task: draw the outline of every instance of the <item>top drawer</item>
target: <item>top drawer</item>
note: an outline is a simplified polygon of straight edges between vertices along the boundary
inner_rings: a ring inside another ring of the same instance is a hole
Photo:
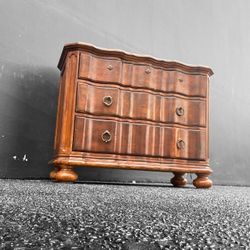
[[[118,83],[120,82],[121,74],[122,62],[119,60],[114,59],[110,58],[103,58],[97,57],[87,53],[81,53],[79,69],[79,77],[81,78],[85,78],[100,82]]]
[[[188,96],[192,96],[207,97],[207,91],[208,77],[204,75],[192,74],[188,74],[175,70],[166,70],[159,68],[152,67],[151,65],[139,64],[134,64],[125,62],[123,63],[122,78],[122,85],[135,87],[138,88],[143,88],[170,93],[176,93]]]
[[[79,78],[86,79],[103,83],[109,83],[118,84],[124,86],[147,89],[169,93],[176,93],[188,96],[194,96],[207,97],[208,77],[209,76],[197,74],[189,74],[175,70],[168,70],[161,68],[154,67],[149,64],[127,62],[117,58],[101,57],[87,53],[81,53],[79,69]]]

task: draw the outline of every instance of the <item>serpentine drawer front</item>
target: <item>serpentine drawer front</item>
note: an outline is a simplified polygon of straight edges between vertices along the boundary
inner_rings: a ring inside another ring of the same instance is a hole
[[[50,162],[56,167],[50,174],[51,179],[58,181],[76,181],[78,177],[74,170],[75,166],[90,167],[98,167],[171,172],[175,175],[170,182],[175,186],[183,186],[188,182],[184,177],[185,173],[195,173],[198,177],[192,182],[196,188],[208,188],[212,186],[212,182],[208,177],[212,171],[209,166],[208,137],[209,78],[213,73],[210,68],[202,66],[193,66],[173,61],[166,61],[147,56],[136,55],[117,50],[107,50],[83,43],[72,43],[64,46],[58,67],[61,71],[60,88],[59,92],[57,118],[54,145],[54,158]]]
[[[206,160],[206,146],[203,142],[206,138],[206,132],[203,130],[186,129],[171,127],[167,127],[162,124],[160,125],[129,122],[109,120],[87,118],[76,115],[75,124],[73,150],[89,152],[98,152],[131,155],[151,156],[167,158],[177,158],[201,160]],[[196,144],[196,148],[192,146]]]
[[[188,98],[180,96],[176,96],[164,94],[157,92],[138,90],[127,90],[126,88],[116,87],[105,87],[91,84],[87,82],[79,82],[78,85],[76,107],[76,112],[86,113],[96,115],[115,116],[133,119],[146,120],[167,123],[175,123],[190,126],[197,126],[206,127],[206,103],[204,99],[192,97]]]

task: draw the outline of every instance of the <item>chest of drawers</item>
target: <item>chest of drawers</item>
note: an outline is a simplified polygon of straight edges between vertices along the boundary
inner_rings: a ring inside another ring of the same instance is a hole
[[[78,166],[89,167],[97,167],[171,172],[175,175],[170,182],[175,186],[183,186],[188,182],[185,178],[185,173],[195,173],[198,177],[192,182],[196,188],[211,188],[212,182],[208,177],[212,171],[209,166],[208,138],[209,78],[213,73],[210,68],[202,66],[192,66],[173,61],[166,61],[147,56],[141,56],[117,50],[106,50],[83,43],[65,44],[58,66],[61,71],[56,128],[54,144],[54,157],[51,161],[55,168],[50,174],[51,179],[58,181],[76,181],[78,177],[73,168]]]

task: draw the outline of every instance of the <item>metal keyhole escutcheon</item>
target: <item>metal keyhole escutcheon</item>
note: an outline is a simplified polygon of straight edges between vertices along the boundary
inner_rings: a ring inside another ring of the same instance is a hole
[[[110,96],[105,96],[104,95],[103,100],[104,105],[109,106],[111,106],[113,101],[112,102],[112,97]]]
[[[184,149],[185,147],[185,142],[181,139],[180,138],[177,142],[177,148],[180,149]]]
[[[110,142],[112,138],[111,135],[111,133],[107,130],[103,132],[102,135],[102,140],[106,143]]]
[[[177,107],[176,110],[176,114],[179,116],[183,116],[184,114],[184,108],[182,107]]]
[[[107,68],[108,70],[112,70],[113,68],[113,66],[112,65],[108,65]]]

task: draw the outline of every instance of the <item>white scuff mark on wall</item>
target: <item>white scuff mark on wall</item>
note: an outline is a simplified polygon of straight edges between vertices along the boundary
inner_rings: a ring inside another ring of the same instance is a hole
[[[5,138],[6,136],[5,135],[1,135],[1,138]]]
[[[23,161],[28,162],[28,159],[26,154],[25,154],[22,159]]]
[[[14,160],[17,160],[17,156],[15,154],[13,157]]]
[[[4,216],[2,215],[0,215],[0,222],[1,224],[4,220]]]

